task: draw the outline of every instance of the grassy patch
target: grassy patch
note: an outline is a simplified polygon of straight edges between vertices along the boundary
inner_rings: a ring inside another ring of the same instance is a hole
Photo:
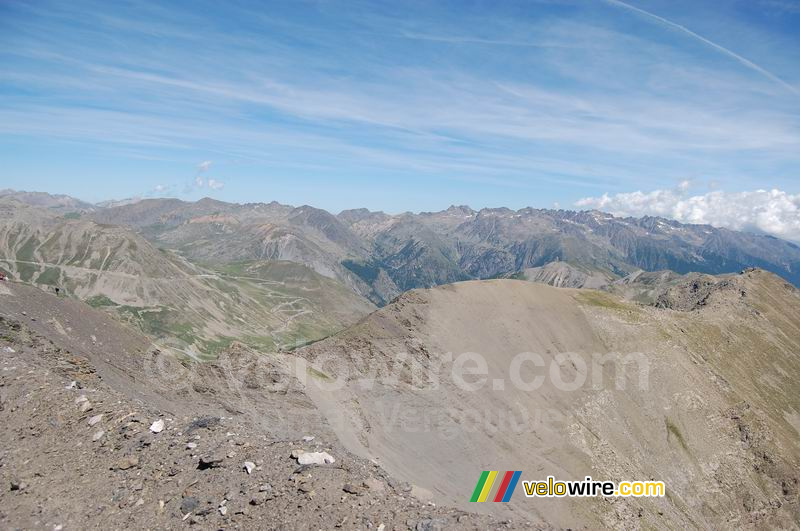
[[[95,308],[117,306],[115,302],[106,296],[104,295],[96,295],[85,300],[84,302],[91,306]]]
[[[244,336],[239,340],[244,344],[256,350],[263,351],[274,351],[276,348],[276,344],[274,340],[271,336]]]
[[[671,422],[669,418],[665,418],[665,423],[668,433],[668,437],[673,436],[687,453],[691,454],[690,450],[683,437],[679,429],[675,424]]]
[[[17,252],[17,260],[28,261],[35,261],[33,253],[36,247],[37,243],[35,238],[32,235],[19,249]]]
[[[40,284],[53,285],[53,286],[58,284],[60,273],[58,268],[49,267],[37,277],[37,283]]]
[[[206,267],[214,268],[220,273],[232,276],[250,276],[253,274],[248,269],[252,262],[246,261],[242,261],[238,262],[233,262],[215,266],[208,264],[202,264]]]
[[[326,374],[311,367],[307,367],[307,373],[316,378],[327,381],[331,381],[332,379],[331,377]]]
[[[577,299],[583,303],[592,306],[600,307],[620,311],[638,311],[636,307],[623,303],[613,296],[600,291],[592,290],[587,290],[577,293]]]
[[[17,262],[17,268],[20,280],[27,282],[31,282],[35,274],[38,270],[37,266],[27,263],[21,262]]]

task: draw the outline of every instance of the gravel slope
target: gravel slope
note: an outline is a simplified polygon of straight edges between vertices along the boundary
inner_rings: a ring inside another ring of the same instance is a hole
[[[341,389],[320,389],[309,396],[337,416],[328,419],[352,451],[381,463],[391,473],[415,484],[420,493],[440,502],[563,527],[790,528],[799,526],[798,480],[800,467],[800,293],[777,276],[760,270],[751,270],[697,287],[678,285],[667,294],[671,309],[640,305],[601,291],[561,289],[517,280],[466,282],[408,293],[347,331],[298,351],[332,379],[343,374]],[[523,479],[583,479],[586,475],[602,480],[659,479],[667,483],[667,498],[527,500],[518,493],[510,504],[471,504],[467,501],[480,470],[523,470]],[[525,383],[553,368],[566,383],[575,380],[582,365],[592,369],[595,352],[605,356],[584,385],[570,391],[547,377],[539,388],[527,390],[513,384],[510,375],[516,355],[526,352],[539,353],[546,369],[525,364],[519,373]],[[478,391],[465,390],[450,377],[447,359],[469,352],[482,354],[488,367]],[[389,367],[401,352],[409,355],[397,379],[363,385],[379,366]],[[437,386],[428,384],[425,376],[444,363]],[[624,371],[624,389],[615,385],[616,371]],[[646,368],[647,386],[640,384],[639,367]],[[558,359],[558,353],[575,353],[573,358]]]
[[[330,529],[338,525],[346,529],[411,529],[517,527],[524,522],[505,522],[423,502],[411,495],[411,485],[391,477],[375,463],[354,456],[342,447],[297,385],[268,386],[288,376],[275,366],[252,363],[255,356],[239,346],[217,363],[185,367],[153,352],[147,340],[80,302],[57,298],[28,286],[0,281],[0,486],[0,529],[123,529],[127,528],[278,529]],[[336,462],[318,465],[302,465],[294,456],[326,451]]]

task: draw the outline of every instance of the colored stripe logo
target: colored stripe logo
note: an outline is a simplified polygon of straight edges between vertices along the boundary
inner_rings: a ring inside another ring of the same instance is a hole
[[[495,502],[506,502],[510,501],[512,495],[519,481],[521,475],[521,471],[506,471],[503,475],[500,483],[493,500]],[[483,471],[473,492],[470,502],[485,502],[492,490],[492,488],[498,475],[498,471]]]

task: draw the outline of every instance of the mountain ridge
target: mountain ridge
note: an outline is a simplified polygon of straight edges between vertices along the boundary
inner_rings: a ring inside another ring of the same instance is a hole
[[[558,210],[527,207],[515,210],[503,207],[475,209],[462,205],[435,212],[389,214],[364,208],[345,210],[335,214],[307,205],[295,207],[274,202],[237,204],[206,198],[194,202],[175,199],[144,199],[138,202],[101,208],[81,214],[101,223],[131,227],[157,246],[173,249],[194,262],[221,264],[238,260],[289,260],[307,265],[323,276],[335,279],[377,304],[384,304],[406,290],[464,280],[502,277],[558,261],[621,278],[638,270],[655,271],[668,269],[680,274],[695,272],[708,274],[733,273],[749,267],[760,267],[780,275],[796,285],[800,285],[800,245],[767,235],[734,231],[702,224],[686,224],[660,217],[618,217],[596,210]]]

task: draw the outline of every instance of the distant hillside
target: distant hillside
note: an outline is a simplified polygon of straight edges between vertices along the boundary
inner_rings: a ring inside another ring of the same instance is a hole
[[[324,337],[359,319],[373,309],[373,305],[337,281],[321,276],[302,264],[293,262],[237,262],[215,269],[194,264],[170,250],[157,249],[141,236],[125,227],[99,224],[90,220],[59,216],[48,210],[22,205],[14,200],[0,199],[0,268],[12,278],[41,286],[53,291],[58,287],[64,295],[77,297],[98,308],[102,308],[135,325],[152,337],[176,339],[193,348],[200,357],[212,357],[220,349],[235,340],[269,350],[293,346]]]
[[[17,191],[6,189],[0,191],[0,198],[13,199],[28,205],[47,209],[54,212],[62,214],[73,213],[83,213],[95,210],[95,206],[91,204],[66,195],[55,195],[42,192],[35,192]]]

